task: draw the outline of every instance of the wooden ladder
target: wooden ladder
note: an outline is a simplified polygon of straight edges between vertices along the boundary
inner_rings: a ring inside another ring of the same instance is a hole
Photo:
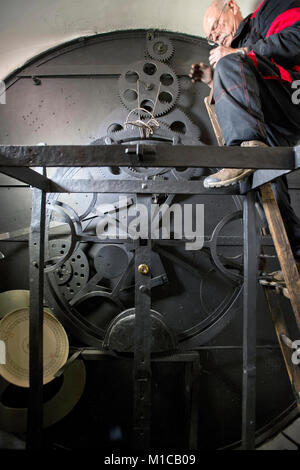
[[[271,183],[268,183],[261,186],[259,189],[265,214],[278,258],[289,295],[293,312],[299,330],[300,332],[300,279],[296,263],[291,248],[283,221]],[[278,302],[274,300],[274,296],[269,287],[264,287],[264,291],[273,322],[291,385],[295,398],[299,412],[300,412],[300,367],[292,361],[294,352],[293,343],[289,338],[289,334],[287,324],[283,313]],[[224,146],[225,142],[221,128],[219,124],[213,101],[213,89],[209,96],[204,100],[219,146]]]

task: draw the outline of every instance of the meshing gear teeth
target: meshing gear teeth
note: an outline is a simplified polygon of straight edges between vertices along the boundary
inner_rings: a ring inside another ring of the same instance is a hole
[[[197,125],[193,123],[190,117],[180,108],[177,108],[172,111],[158,120],[162,122],[169,127],[170,130],[177,135],[181,136],[188,145],[188,140],[192,139],[200,143],[201,130]]]
[[[166,37],[162,36],[155,37],[149,34],[147,37],[147,53],[149,57],[155,60],[163,62],[170,60],[174,53],[174,47],[170,39]]]
[[[106,178],[113,179],[116,177],[112,172],[110,167],[96,167],[92,169],[92,171],[94,179],[101,178]],[[90,145],[107,145],[114,142],[112,142],[108,143],[108,139],[112,140],[110,139],[112,138],[105,136],[107,137],[102,137],[92,142]]]
[[[129,167],[127,168],[126,167],[122,168],[123,172],[132,177],[139,179],[149,178],[160,175],[166,173],[170,169],[160,168],[137,168]],[[140,133],[138,128],[134,127],[133,129],[130,127],[126,130],[115,132],[113,137],[114,141],[113,143],[120,144],[131,139],[133,140],[131,141],[140,140]],[[166,125],[162,125],[164,134],[168,134],[169,131]],[[155,133],[154,136],[159,137]]]
[[[114,139],[115,133],[119,131],[124,129],[124,123],[126,120],[128,113],[126,109],[119,107],[112,112],[100,123],[97,135],[104,139],[103,145],[108,143],[104,141],[106,137]],[[96,144],[93,141],[92,144]]]
[[[141,139],[139,128],[133,126],[128,126],[126,130],[125,129],[120,131],[115,132],[112,136],[114,143],[121,143],[130,139],[136,140],[137,139]],[[145,136],[145,140],[151,140],[151,138],[159,137],[166,138],[166,140],[172,141],[173,136],[172,132],[167,124],[160,121],[158,121],[160,126],[159,128],[154,129],[153,135],[150,135],[147,139]]]
[[[190,145],[201,145],[199,139],[201,131],[197,125],[192,122],[192,121],[183,110],[177,108],[166,115],[157,119],[160,128],[153,128],[153,134],[148,137],[149,141],[152,138],[162,138],[177,144]],[[105,137],[102,138],[102,144],[108,144],[121,143],[130,139],[136,140],[141,138],[140,132],[139,128],[132,126],[128,126],[121,130],[108,133]],[[122,119],[126,119],[121,111],[122,117],[121,121],[116,114],[111,116],[114,122],[119,122],[123,124]],[[103,130],[105,133],[106,128],[111,126],[106,123]],[[147,121],[147,119],[141,119],[143,120]]]
[[[133,110],[139,106],[151,112],[156,117],[161,116],[169,112],[175,106],[179,93],[179,81],[174,71],[166,64],[150,59],[136,62],[127,66],[123,71],[119,80],[119,94],[121,101],[129,111]],[[150,119],[150,114],[141,110],[140,116]],[[133,118],[138,115],[138,110],[131,114]]]
[[[182,110],[177,109],[162,118],[158,119],[160,126],[159,128],[154,130],[153,136],[149,136],[149,140],[153,138],[163,138],[169,141],[172,141],[177,144],[188,145],[202,145],[199,141],[199,129]],[[157,168],[151,169],[141,168],[135,169],[137,168],[128,168],[122,170],[127,174],[135,178],[142,179],[146,177],[158,177],[165,173],[168,169],[161,169]],[[140,133],[138,128],[134,127],[130,127],[126,130],[118,131],[113,133],[113,143],[119,144],[131,140],[140,140]],[[191,168],[183,171],[179,171],[175,169],[171,170],[172,175],[178,180],[187,180],[193,177],[199,177],[203,175],[203,170],[200,169]],[[169,124],[174,122],[180,123],[184,125],[186,130],[185,134],[172,130]],[[170,123],[162,122],[167,119]]]

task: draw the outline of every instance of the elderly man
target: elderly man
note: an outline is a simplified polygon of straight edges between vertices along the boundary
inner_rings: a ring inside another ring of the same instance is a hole
[[[210,66],[203,63],[192,65],[190,76],[194,82],[200,81],[213,88],[216,111],[227,146],[292,146],[300,141],[300,105],[293,100],[295,90],[292,86],[293,80],[300,80],[300,0],[264,0],[254,13],[243,19],[239,6],[234,0],[214,0],[206,12],[204,18],[203,25],[209,44],[217,46],[210,53]],[[300,222],[291,207],[285,178],[281,178],[273,185],[295,258],[300,261]],[[210,188],[226,186],[234,184],[250,175],[254,170],[234,169],[223,169],[205,179],[204,186]]]

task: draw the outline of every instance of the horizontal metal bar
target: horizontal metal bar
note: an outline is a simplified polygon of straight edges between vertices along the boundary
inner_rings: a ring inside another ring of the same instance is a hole
[[[237,350],[242,352],[243,348],[242,346],[205,346],[201,347],[193,348],[193,351],[184,351],[177,353],[173,355],[161,356],[151,356],[151,362],[192,362],[199,359],[199,353],[202,351],[233,351]],[[81,354],[82,358],[86,360],[114,359],[121,358],[115,353],[94,349],[82,349]],[[265,345],[257,346],[256,349],[264,351],[267,350],[273,350],[277,351],[281,349],[278,344],[276,345]],[[124,360],[130,360],[130,358],[123,357]],[[77,351],[76,347],[73,351]]]
[[[200,347],[195,347],[195,350],[200,351],[209,351],[224,350],[222,351],[229,350],[227,351],[234,350],[238,350],[242,351],[243,350],[243,346],[198,346]],[[279,350],[280,348],[281,347],[277,344],[273,344],[275,345],[258,345],[256,346],[256,350],[269,350],[267,349],[275,350]]]
[[[19,72],[17,76],[21,78],[43,77],[47,78],[56,77],[69,77],[80,76],[84,77],[95,76],[119,76],[123,73],[124,66],[118,65],[58,65],[54,66],[44,65],[33,66]],[[189,65],[177,65],[174,70],[177,76],[189,76]]]
[[[59,65],[53,66],[45,65],[41,65],[28,68],[19,72],[18,77],[26,78],[39,77],[39,78],[44,77],[72,76],[112,76],[116,75],[117,76],[121,75],[122,71],[122,67],[119,65]]]
[[[128,194],[132,193],[151,194],[192,194],[211,195],[212,191],[203,187],[202,181],[177,181],[129,180],[103,180],[99,181],[89,180],[64,180],[56,181],[52,178],[52,182],[47,192],[64,193],[124,193]],[[213,195],[232,195],[239,194],[239,187],[237,184],[236,187],[222,188],[213,190]]]
[[[186,351],[164,356],[163,355],[159,356],[151,356],[151,362],[191,362],[199,360],[199,354],[194,351]],[[81,356],[86,360],[112,359],[123,357],[115,353],[112,353],[108,351],[104,351],[95,349],[83,349],[81,352]],[[124,357],[124,360],[129,359]]]
[[[299,148],[283,147],[266,147],[248,148],[232,147],[164,145],[139,145],[138,151],[136,146],[113,145],[95,146],[91,145],[63,146],[0,146],[0,167],[20,166],[39,167],[99,167],[103,166],[136,167],[198,167],[202,168],[209,167],[268,169],[278,169],[293,170],[299,166],[295,165],[295,153]]]
[[[84,235],[78,237],[78,243],[85,243],[90,241],[94,243],[107,244],[117,244],[132,243],[132,239],[128,239],[108,238],[104,240],[97,239],[95,236]],[[243,247],[243,241],[242,237],[218,236],[218,247],[228,246],[231,247],[235,246],[239,247]],[[28,238],[18,238],[23,235],[15,235],[12,233],[6,232],[8,233],[0,233],[0,245],[3,243],[28,243]],[[176,246],[192,242],[184,238],[181,240],[163,239],[159,239],[153,240],[154,246],[157,245],[162,246],[166,245],[171,246]],[[268,246],[273,247],[273,243],[270,236],[266,236],[261,238],[261,244],[266,247]],[[209,246],[211,242],[210,240],[210,236],[205,236],[204,247],[205,248]],[[62,237],[62,234],[57,233],[50,231],[53,238],[56,236],[57,238]],[[270,258],[276,258],[276,255],[270,255]],[[69,235],[68,231],[65,236]]]
[[[1,173],[14,178],[28,185],[47,192],[50,190],[50,185],[51,181],[47,178],[33,170],[29,168],[19,167],[1,167],[0,169]],[[23,188],[28,186],[18,186]],[[9,187],[11,186],[6,186]]]

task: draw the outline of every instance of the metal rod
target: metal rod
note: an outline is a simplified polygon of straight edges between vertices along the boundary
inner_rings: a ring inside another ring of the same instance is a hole
[[[243,314],[243,386],[242,409],[242,444],[244,450],[250,450],[255,448],[256,407],[256,321],[257,275],[258,252],[257,249],[257,233],[255,213],[255,193],[251,191],[244,198],[244,265],[244,291]]]
[[[0,172],[8,176],[16,179],[26,184],[44,191],[50,191],[50,183],[52,182],[36,171],[29,168],[15,167],[2,167]],[[21,186],[24,188],[25,186]]]
[[[28,411],[27,434],[27,449],[32,450],[36,450],[42,447],[43,406],[43,292],[44,282],[43,278],[44,270],[44,257],[46,194],[38,189],[34,189],[32,193],[32,211],[30,241],[30,266],[29,270],[30,286],[30,311],[29,334],[29,346],[30,350],[29,359],[29,381],[30,387],[29,392]]]
[[[137,240],[137,244],[135,252],[135,320],[134,355],[134,447],[139,450],[149,450],[151,441],[151,233],[148,233],[148,240]],[[142,204],[147,207],[148,215],[148,228],[149,230],[151,219],[151,204],[152,200],[151,196],[137,195],[137,204]]]
[[[190,364],[191,372],[191,383],[189,384],[190,392],[190,405],[189,428],[189,450],[198,450],[198,438],[199,416],[199,401],[200,391],[200,380],[201,368],[199,356],[198,358]],[[188,367],[188,364],[185,365]]]
[[[50,185],[48,192],[61,193],[105,193],[122,194],[125,192],[128,194],[134,194],[138,193],[145,194],[192,194],[211,195],[211,190],[205,189],[201,181],[171,181],[147,180],[147,182],[140,180],[101,180],[103,181],[83,180],[77,179],[75,180],[66,180],[58,182],[53,180]],[[214,190],[214,195],[234,195],[239,194],[239,184],[234,187],[222,188]]]

